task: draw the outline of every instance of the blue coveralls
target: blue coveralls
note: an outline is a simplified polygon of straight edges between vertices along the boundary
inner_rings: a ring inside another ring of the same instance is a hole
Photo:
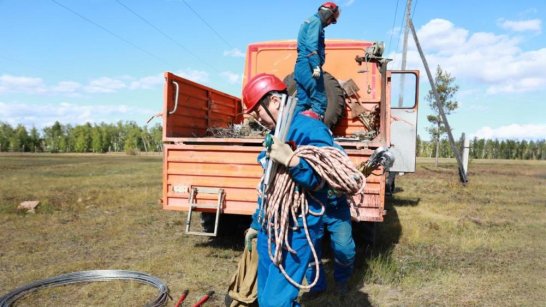
[[[334,195],[335,199],[326,206],[326,211],[323,217],[323,221],[315,247],[320,260],[322,253],[322,247],[321,240],[326,230],[330,235],[330,245],[334,254],[334,279],[337,284],[346,284],[351,276],[354,268],[355,254],[355,244],[352,235],[352,229],[350,209],[345,196],[338,198]],[[327,286],[326,277],[322,263],[320,269],[319,279],[317,283],[309,292],[321,292],[326,290]],[[316,272],[314,263],[310,263],[306,275],[306,280],[310,283],[314,280]]]
[[[295,109],[296,114],[307,109],[311,109],[319,115],[324,116],[328,103],[325,91],[322,67],[325,61],[325,41],[324,28],[318,13],[317,13],[304,21],[300,28],[297,43],[297,49],[298,55],[296,61],[294,72],[294,77],[296,84],[298,102]],[[312,76],[313,69],[317,66],[321,68],[320,78],[316,79]]]
[[[258,230],[258,239],[257,246],[259,258],[258,269],[258,302],[260,307],[273,306],[277,307],[284,306],[300,306],[295,300],[300,290],[291,284],[282,274],[278,267],[271,262],[268,251],[268,239],[267,232],[262,227],[259,219],[261,207],[261,199],[259,199],[257,209],[253,216],[251,227]],[[294,141],[298,145],[311,145],[319,147],[333,146],[333,139],[329,130],[322,122],[300,114],[296,114],[291,124],[286,140]],[[302,283],[309,262],[313,259],[310,248],[305,235],[301,218],[298,219],[299,230],[291,232],[289,236],[290,246],[297,251],[296,255],[284,251],[283,260],[283,266],[290,277],[298,283]],[[289,169],[291,178],[301,187],[310,191],[317,187],[321,184],[321,179],[304,159],[300,159],[300,164]],[[322,216],[307,215],[307,223],[312,242],[317,241],[322,221]],[[327,188],[312,193],[318,200],[325,204],[327,203]],[[321,209],[321,205],[311,198],[307,198],[310,210],[318,213]],[[265,151],[258,156],[258,160],[264,167],[265,163]],[[276,244],[272,243],[273,249]]]

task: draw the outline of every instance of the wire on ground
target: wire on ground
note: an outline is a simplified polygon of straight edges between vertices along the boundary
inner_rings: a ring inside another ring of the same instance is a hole
[[[156,277],[143,273],[133,271],[119,270],[93,270],[89,271],[84,271],[69,273],[33,282],[24,286],[18,288],[8,293],[0,298],[0,307],[9,307],[20,298],[29,293],[47,287],[86,282],[122,280],[132,280],[154,286],[159,290],[158,296],[152,301],[146,304],[146,306],[156,307],[165,306],[166,302],[169,297],[169,290],[165,283]]]

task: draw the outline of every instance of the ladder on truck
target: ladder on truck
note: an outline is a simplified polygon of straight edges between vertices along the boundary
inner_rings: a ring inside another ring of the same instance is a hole
[[[206,236],[217,236],[220,215],[225,196],[224,188],[204,187],[191,187],[188,202],[188,212],[186,224],[186,233],[188,234]],[[201,231],[192,231],[191,226],[192,214],[195,209],[202,209],[215,210],[215,219],[214,228],[213,232]],[[217,195],[217,204],[198,204],[196,198],[198,194],[206,194]]]
[[[188,202],[188,212],[186,224],[186,233],[188,234],[217,237],[219,223],[219,219],[224,201],[225,196],[225,192],[223,188],[207,187],[197,187],[191,186]],[[285,94],[282,97],[282,101],[278,117],[278,122],[276,126],[275,135],[280,141],[284,142],[290,126],[297,101],[295,97],[290,97]],[[214,232],[200,231],[191,231],[191,226],[192,214],[195,209],[199,209],[199,211],[208,210],[215,210]],[[263,178],[262,190],[263,196],[262,202],[267,202],[266,193],[267,189],[270,185],[276,173],[277,164],[270,160],[267,165]],[[212,204],[197,204],[197,194],[206,194],[217,195],[217,201],[216,205]],[[270,143],[266,147],[271,146],[273,141],[269,133],[264,143]]]

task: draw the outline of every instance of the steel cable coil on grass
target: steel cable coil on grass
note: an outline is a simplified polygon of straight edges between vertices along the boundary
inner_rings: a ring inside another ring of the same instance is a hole
[[[169,290],[165,283],[156,277],[143,273],[133,271],[119,270],[91,270],[89,271],[84,271],[69,273],[33,282],[24,286],[18,288],[8,293],[0,298],[0,307],[9,307],[17,300],[27,294],[36,290],[47,287],[64,285],[85,282],[120,280],[134,280],[138,282],[151,285],[155,287],[159,290],[158,296],[152,301],[146,304],[145,306],[155,307],[164,306],[169,298]]]

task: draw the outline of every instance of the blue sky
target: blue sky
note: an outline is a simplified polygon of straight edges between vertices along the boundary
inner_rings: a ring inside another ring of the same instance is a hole
[[[162,72],[169,71],[240,97],[245,47],[254,42],[295,38],[301,22],[315,12],[321,1],[111,0],[0,0],[0,121],[42,128],[58,120],[63,123],[108,122],[131,119],[143,126],[149,117],[161,111],[163,97]],[[448,118],[456,136],[464,131],[467,135],[487,138],[546,139],[546,42],[543,19],[546,14],[546,2],[542,0],[510,1],[452,1],[414,0],[413,21],[431,69],[439,65],[454,76],[460,88],[456,98],[461,106]],[[390,0],[380,1],[344,0],[338,2],[342,10],[338,24],[326,28],[326,37],[383,41],[386,45],[386,55],[394,60],[390,69],[400,68],[402,43],[400,37],[405,1]],[[413,42],[410,37],[407,69],[421,69],[421,101],[418,132],[424,139],[428,139],[426,115],[430,114],[428,103],[422,98],[429,90],[428,82]]]

